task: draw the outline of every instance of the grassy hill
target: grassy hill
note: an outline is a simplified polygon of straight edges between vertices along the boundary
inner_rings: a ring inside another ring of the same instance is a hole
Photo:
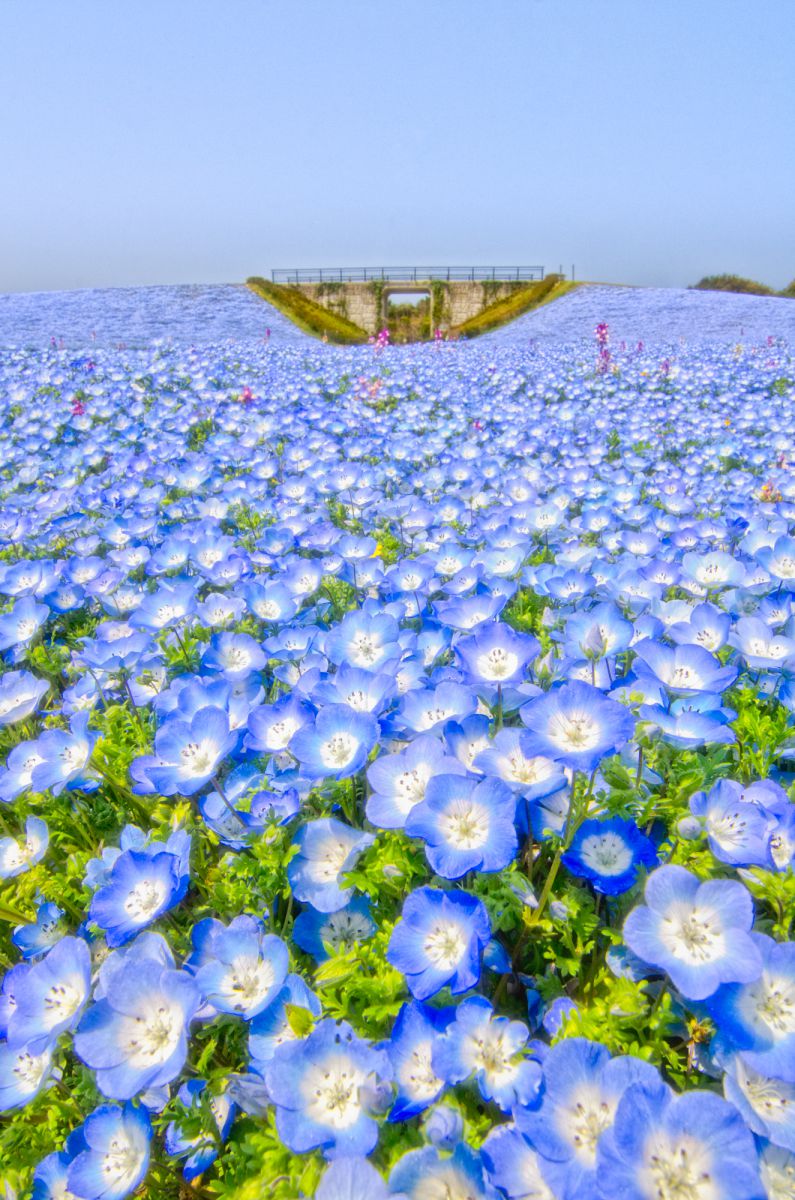
[[[306,333],[319,338],[326,337],[330,343],[346,345],[367,343],[368,337],[367,332],[338,314],[332,312],[306,297],[297,289],[277,284],[254,275],[246,280],[247,286],[255,293],[275,307]]]
[[[476,337],[489,332],[529,311],[560,298],[581,284],[566,281],[558,274],[552,274],[540,281],[532,283],[489,305],[478,314],[454,328],[453,332],[468,338]]]

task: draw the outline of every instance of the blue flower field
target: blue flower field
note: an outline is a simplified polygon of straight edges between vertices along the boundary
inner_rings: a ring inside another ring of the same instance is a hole
[[[313,341],[243,288],[184,288],[0,298],[0,1178],[10,1198],[260,1200],[793,1200],[795,1178],[795,303],[722,294],[584,288],[477,341],[341,348]]]

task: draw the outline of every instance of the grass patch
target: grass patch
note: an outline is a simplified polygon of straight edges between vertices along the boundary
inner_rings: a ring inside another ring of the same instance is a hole
[[[562,277],[556,274],[550,274],[543,280],[530,284],[487,306],[481,312],[454,328],[453,332],[468,337],[479,336],[517,318],[527,312],[559,298],[581,285],[577,283],[564,281]]]
[[[354,323],[307,298],[297,288],[276,284],[261,277],[249,277],[245,283],[256,294],[270,303],[287,317],[299,328],[310,335],[321,338],[325,335],[330,343],[347,345],[367,343],[368,334]]]
[[[706,290],[765,296],[776,296],[786,298],[795,298],[795,279],[790,283],[788,287],[778,292],[764,284],[732,274],[721,274],[702,278],[691,290]]]

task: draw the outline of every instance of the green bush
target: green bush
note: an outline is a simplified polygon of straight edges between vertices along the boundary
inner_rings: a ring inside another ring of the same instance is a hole
[[[311,300],[296,288],[276,284],[261,277],[251,277],[246,281],[248,287],[279,310],[305,332],[317,337],[327,336],[329,342],[337,344],[359,344],[368,342],[368,334],[348,319],[327,309]]]
[[[764,284],[735,275],[729,274],[721,274],[702,278],[697,284],[693,285],[692,290],[704,290],[719,291],[757,295],[776,295],[775,291]]]

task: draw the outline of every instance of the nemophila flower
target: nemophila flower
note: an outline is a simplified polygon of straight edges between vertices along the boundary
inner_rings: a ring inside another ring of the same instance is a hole
[[[399,829],[404,827],[406,819],[414,807],[424,799],[429,780],[438,775],[463,775],[467,770],[458,759],[446,754],[442,741],[430,735],[421,735],[397,753],[384,755],[376,759],[367,769],[367,778],[373,792],[367,800],[366,809],[367,818],[374,825],[383,829]]]
[[[761,959],[762,969],[759,977],[749,982],[723,984],[707,1001],[707,1008],[718,1030],[712,1049],[719,1058],[740,1052],[744,1062],[757,1073],[772,1075],[795,1084],[795,944],[791,942],[779,943],[766,935],[752,934],[753,940]]]
[[[611,1057],[606,1047],[582,1038],[568,1038],[554,1045],[542,1059],[543,1083],[539,1105],[534,1108],[518,1105],[513,1113],[516,1126],[545,1161],[543,1176],[554,1195],[571,1199],[596,1194],[598,1184],[597,1153],[600,1140],[612,1124],[621,1097],[631,1085],[642,1082],[653,1087],[660,1077],[653,1066],[633,1056]]]
[[[39,1052],[58,1038],[60,1034],[74,1028],[89,997],[91,982],[91,960],[87,943],[81,938],[68,936],[61,939],[42,959],[31,967],[16,997],[16,1005],[8,1022],[6,1034],[10,1046],[26,1046],[34,1053]]]
[[[455,652],[466,678],[476,684],[483,683],[501,686],[517,682],[523,678],[529,664],[539,651],[540,646],[536,638],[516,631],[502,622],[494,622],[481,627],[476,635],[460,639],[455,646]]]
[[[73,1156],[66,1172],[66,1192],[62,1195],[79,1197],[83,1200],[121,1200],[135,1190],[145,1177],[148,1170],[152,1132],[148,1112],[143,1106],[127,1103],[122,1107],[115,1105],[100,1105],[68,1140],[69,1151]]]
[[[423,1132],[428,1141],[439,1149],[453,1151],[464,1135],[464,1121],[460,1112],[446,1104],[439,1104],[426,1114],[422,1123]]]
[[[795,1083],[759,1072],[750,1066],[744,1054],[740,1053],[724,1060],[723,1090],[727,1101],[736,1107],[753,1133],[795,1153]]]
[[[641,718],[651,723],[659,732],[663,740],[674,747],[681,749],[694,749],[703,745],[731,744],[735,742],[735,735],[728,723],[735,715],[722,708],[718,697],[707,694],[697,697],[674,701],[669,711],[652,704],[641,707]]]
[[[204,624],[211,627],[224,627],[241,619],[245,610],[246,605],[242,597],[234,597],[219,593],[211,593],[201,602],[197,606],[197,615]]]
[[[38,905],[35,922],[17,926],[11,936],[11,940],[25,959],[34,958],[44,953],[65,935],[66,929],[63,910],[51,902],[43,902]]]
[[[756,557],[768,572],[776,579],[791,586],[795,585],[795,538],[788,536],[778,537],[772,546],[764,546],[756,551]]]
[[[315,1191],[315,1200],[406,1200],[406,1198],[388,1189],[385,1180],[365,1157],[346,1156],[334,1160],[328,1166]]]
[[[288,864],[288,878],[295,899],[311,904],[318,911],[328,913],[342,909],[351,898],[352,888],[342,886],[342,878],[345,872],[352,869],[359,856],[374,840],[373,835],[361,832],[333,818],[323,818],[306,823],[297,831],[293,843],[299,847],[299,853]]]
[[[548,1161],[540,1155],[513,1124],[499,1126],[488,1134],[480,1149],[486,1165],[489,1181],[511,1200],[556,1200],[556,1196],[546,1179]]]
[[[433,1068],[446,1083],[456,1084],[474,1076],[483,1098],[494,1102],[506,1113],[518,1105],[532,1105],[540,1093],[542,1076],[540,1064],[522,1055],[530,1033],[524,1023],[496,1016],[490,1002],[483,997],[474,996],[461,1002],[456,1009],[454,1019],[434,1045],[432,1057]]]
[[[321,681],[312,689],[311,698],[318,706],[338,704],[344,704],[360,712],[368,712],[378,716],[386,709],[396,689],[396,683],[393,673],[374,673],[360,668],[341,666],[335,675]]]
[[[718,780],[707,794],[700,792],[694,794],[689,801],[690,812],[702,822],[712,852],[719,861],[736,866],[769,866],[771,857],[770,842],[776,823],[775,817],[752,799],[738,782],[731,780]]]
[[[757,1138],[757,1145],[760,1149],[759,1166],[760,1175],[767,1200],[789,1200],[795,1189],[795,1154]]]
[[[155,734],[155,754],[135,759],[132,766],[137,792],[154,792],[166,796],[180,795],[191,796],[207,784],[217,772],[225,759],[237,745],[237,734],[230,730],[228,714],[220,708],[206,707],[198,710],[189,721],[171,718]]]
[[[756,617],[744,616],[737,621],[732,632],[729,636],[729,641],[738,651],[749,669],[756,671],[790,669],[795,663],[795,639],[773,631],[765,622]]]
[[[244,743],[245,747],[263,753],[276,754],[285,750],[294,734],[313,719],[313,710],[305,701],[292,694],[281,698],[272,705],[263,705],[252,710],[249,716],[247,725],[248,731]]]
[[[479,577],[474,570],[465,572],[464,577],[458,576],[445,586],[445,591],[459,593],[459,599],[434,603],[434,615],[444,626],[465,632],[472,632],[481,628],[499,616],[506,603],[506,598],[482,592],[469,596],[460,595],[460,591],[469,591],[477,582]]]
[[[698,645],[685,644],[672,647],[650,639],[644,639],[634,645],[636,658],[632,666],[636,674],[650,673],[662,683],[670,696],[687,696],[698,693],[720,693],[733,684],[738,674],[737,667],[723,666],[709,651]]]
[[[204,821],[223,844],[237,850],[241,849],[248,845],[255,834],[263,831],[264,823],[245,806],[247,797],[251,798],[249,802],[253,804],[252,792],[263,778],[255,768],[248,764],[244,764],[231,773],[224,781],[223,792],[213,791],[199,798],[198,806]],[[296,796],[295,812],[298,807]]]
[[[0,615],[0,651],[11,649],[18,650],[26,648],[45,623],[50,614],[47,604],[37,603],[32,596],[26,596],[16,601],[10,612]]]
[[[275,581],[248,583],[242,589],[242,595],[250,612],[261,621],[269,623],[290,621],[298,611],[299,602],[282,583]]]
[[[154,593],[148,593],[130,616],[130,622],[133,626],[157,633],[162,630],[172,628],[194,612],[196,607],[196,591],[194,583],[188,580],[176,580],[171,584],[162,582]]]
[[[50,690],[50,682],[38,678],[26,671],[11,671],[0,677],[0,726],[8,726],[26,718],[36,711],[42,698]]]
[[[635,723],[631,713],[625,707],[606,697],[596,688],[586,683],[575,681],[531,701],[520,709],[520,716],[529,733],[524,745],[525,753],[548,756],[573,770],[592,772],[603,757],[619,750],[633,736]]]
[[[587,879],[598,893],[610,895],[623,893],[633,886],[641,869],[651,869],[658,861],[654,843],[631,821],[613,817],[605,820],[589,819],[580,825],[561,861],[572,874]]]
[[[163,849],[153,853],[135,850],[125,850],[115,859],[107,882],[96,891],[89,906],[89,919],[103,929],[109,946],[114,947],[122,945],[137,933],[177,904],[186,894],[189,878],[178,855]]]
[[[479,782],[466,775],[439,775],[429,780],[423,800],[412,808],[406,819],[405,830],[410,836],[423,838],[427,858],[433,870],[444,878],[457,879],[473,869],[489,872],[501,870],[511,862],[519,846],[515,825],[516,800],[510,789],[498,779],[486,779]]]
[[[617,606],[610,602],[604,602],[584,613],[574,613],[566,618],[564,638],[564,647],[578,650],[581,656],[590,662],[611,658],[627,649],[631,642],[633,634],[633,625],[623,617]]]
[[[736,1109],[716,1094],[700,1090],[676,1096],[660,1081],[649,1083],[640,1081],[625,1092],[617,1108],[613,1129],[599,1142],[598,1157],[599,1194],[605,1198],[617,1196],[661,1200],[764,1200],[753,1138]]]
[[[371,713],[358,711],[345,704],[331,704],[320,710],[312,724],[305,725],[294,734],[289,745],[289,751],[301,762],[303,772],[310,778],[349,778],[363,767],[379,736],[379,725]]]
[[[93,997],[95,1001],[102,999],[112,991],[116,974],[126,968],[131,970],[130,963],[151,962],[163,969],[175,969],[174,956],[166,939],[160,933],[146,932],[140,934],[130,943],[121,948],[113,950],[102,960],[96,975]]]
[[[527,737],[522,729],[506,728],[498,731],[487,748],[476,755],[472,766],[487,776],[499,779],[508,785],[514,793],[528,801],[550,795],[568,785],[561,764],[543,756],[526,754],[523,745]]]
[[[750,933],[754,917],[753,902],[746,888],[736,881],[712,880],[702,883],[683,867],[667,865],[657,869],[648,878],[645,890],[646,905],[635,908],[626,919],[623,930],[625,943],[640,959],[666,972],[684,997],[691,1000],[703,1000],[712,995],[722,983],[749,983],[759,978],[762,970],[761,955]]]
[[[192,936],[194,951],[186,965],[195,975],[197,985],[202,995],[217,1011],[239,1015],[248,1020],[267,1007],[284,985],[289,965],[289,954],[284,942],[274,935],[264,933],[261,922],[246,914],[233,919],[228,928],[215,918],[206,918],[193,927]]]
[[[389,1176],[389,1195],[404,1194],[410,1200],[422,1200],[426,1197],[442,1197],[446,1200],[497,1200],[497,1193],[485,1177],[483,1161],[480,1154],[463,1142],[457,1145],[452,1155],[442,1155],[434,1146],[410,1151],[402,1156],[394,1165]]]
[[[18,841],[10,837],[0,838],[0,878],[6,879],[15,877],[25,872],[41,860],[46,852],[49,842],[49,832],[46,822],[41,818],[30,816],[26,820],[24,841]]]
[[[675,623],[669,626],[667,631],[670,637],[678,644],[692,644],[701,646],[714,654],[726,645],[731,627],[731,615],[709,603],[701,603],[690,610],[687,620]]]
[[[706,592],[715,592],[740,585],[745,577],[745,569],[741,563],[731,555],[723,551],[711,551],[705,554],[694,552],[684,554],[682,560],[682,568],[686,580],[693,580]],[[688,583],[688,589],[692,590]]]
[[[106,994],[86,1011],[74,1036],[75,1053],[94,1072],[98,1088],[105,1096],[126,1101],[146,1090],[170,1083],[181,1071],[187,1055],[187,1028],[200,1006],[200,994],[193,978],[187,972],[165,968],[153,959],[125,959],[113,976],[112,985]]]
[[[438,1099],[446,1084],[433,1067],[432,1056],[434,1044],[447,1027],[455,1012],[451,1008],[437,1009],[412,1001],[402,1007],[394,1024],[390,1038],[385,1047],[391,1061],[396,1092],[394,1103],[388,1117],[389,1122],[397,1122],[409,1119],[424,1111]]]
[[[459,721],[450,721],[443,726],[444,745],[464,766],[473,775],[480,774],[474,763],[479,754],[491,746],[492,723],[488,716],[475,713]]]
[[[262,1073],[279,1048],[304,1036],[313,1026],[316,1018],[321,1017],[321,1002],[297,974],[288,974],[284,986],[267,1008],[253,1018],[249,1026],[249,1050],[253,1068]]]
[[[182,1170],[183,1178],[189,1182],[202,1174],[216,1159],[228,1134],[235,1115],[235,1105],[223,1091],[207,1097],[207,1085],[205,1080],[191,1079],[182,1085],[177,1094],[177,1099],[188,1111],[186,1115],[193,1118],[192,1126],[178,1118],[167,1125],[164,1138],[164,1147],[169,1156],[184,1159]],[[197,1118],[201,1119],[204,1127],[197,1132],[195,1127]]]
[[[47,1043],[37,1049],[24,1045],[12,1045],[8,1043],[0,1043],[0,1113],[24,1106],[36,1096],[48,1082],[53,1068],[53,1044]]]
[[[401,652],[399,641],[399,626],[394,617],[382,612],[363,609],[346,615],[341,622],[325,636],[325,651],[330,661],[336,664],[348,663],[353,666],[373,671],[383,670],[388,662],[399,659]]]
[[[370,1154],[378,1140],[378,1126],[369,1110],[369,1097],[391,1077],[391,1066],[385,1053],[356,1036],[348,1023],[323,1019],[308,1037],[283,1046],[267,1066],[265,1074],[267,1088],[276,1107],[276,1127],[285,1145],[297,1154],[319,1147],[327,1158]]]
[[[226,632],[222,632],[214,635],[202,656],[202,667],[217,671],[232,682],[245,679],[254,672],[261,671],[266,664],[267,659],[259,644],[249,634]]]
[[[31,1200],[68,1200],[67,1172],[73,1157],[67,1151],[49,1153],[36,1167],[33,1174]]]
[[[72,717],[69,731],[51,729],[41,733],[35,744],[40,760],[31,772],[31,787],[36,793],[51,790],[56,797],[66,788],[95,788],[98,782],[90,769],[90,759],[99,734],[88,730],[89,713],[83,712]]]
[[[415,999],[426,1000],[448,986],[453,994],[459,994],[476,985],[480,976],[480,960],[491,933],[489,917],[482,902],[465,892],[457,891],[446,892],[423,886],[410,894],[404,902],[401,918],[392,933],[386,954],[388,961],[405,976],[410,992]]]
[[[331,913],[321,913],[309,905],[296,918],[292,931],[292,939],[299,948],[312,955],[319,962],[325,961],[330,953],[345,952],[355,947],[372,936],[376,931],[376,925],[371,915],[369,900],[365,897],[354,896],[343,908]]]
[[[453,721],[459,722],[476,712],[478,700],[472,690],[452,681],[445,681],[432,688],[413,689],[404,695],[395,718],[395,726],[417,733],[431,733],[439,730],[447,723]]]

